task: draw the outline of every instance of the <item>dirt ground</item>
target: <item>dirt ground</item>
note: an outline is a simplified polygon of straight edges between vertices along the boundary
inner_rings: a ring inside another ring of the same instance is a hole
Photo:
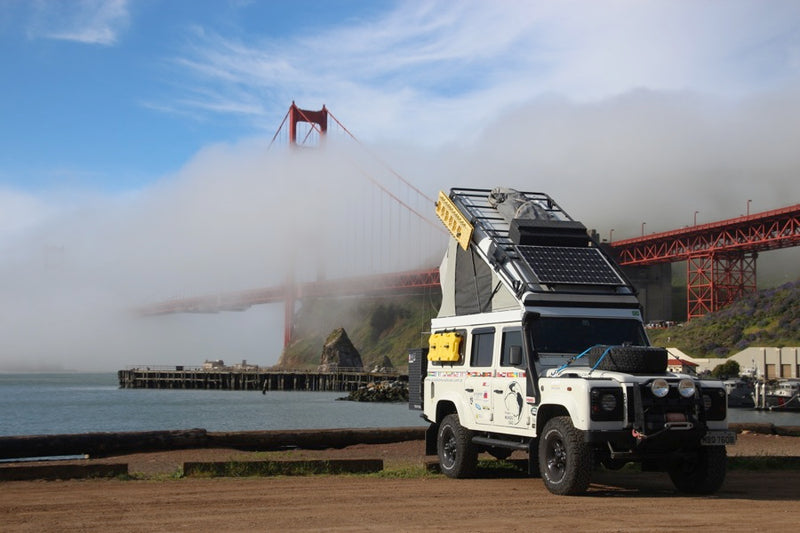
[[[341,458],[382,458],[388,471],[421,465],[425,446],[419,441],[389,444],[353,446],[338,450],[297,450],[263,453],[221,449],[188,450],[137,454],[90,460],[97,462],[129,463],[129,471],[142,473],[146,479],[126,480],[16,481],[0,483],[0,530],[9,531],[285,531],[289,530],[364,531],[386,530],[395,531],[648,531],[699,528],[709,531],[752,531],[776,528],[795,529],[800,517],[800,470],[731,471],[719,493],[706,497],[686,497],[676,493],[665,473],[597,472],[587,496],[562,497],[549,494],[540,479],[490,473],[476,479],[454,480],[437,475],[402,478],[345,475],[300,477],[181,479],[172,476],[184,461],[215,461],[261,459]],[[729,455],[758,456],[800,456],[800,438],[743,434],[736,446],[729,447]]]

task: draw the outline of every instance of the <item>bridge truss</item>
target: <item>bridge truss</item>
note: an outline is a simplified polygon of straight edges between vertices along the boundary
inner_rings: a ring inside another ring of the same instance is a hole
[[[706,224],[609,243],[622,266],[643,266],[668,262],[687,261],[687,318],[690,320],[721,308],[745,295],[756,291],[756,260],[760,252],[800,245],[800,204],[793,206]]]

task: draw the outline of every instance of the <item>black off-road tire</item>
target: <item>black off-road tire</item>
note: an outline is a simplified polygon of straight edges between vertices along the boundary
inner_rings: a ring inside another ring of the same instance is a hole
[[[441,472],[452,478],[465,478],[474,476],[477,468],[477,451],[471,440],[471,432],[460,425],[458,415],[454,413],[444,417],[440,425],[437,438],[437,450]]]
[[[703,495],[714,494],[722,485],[726,476],[727,458],[725,446],[705,446],[697,450],[695,457],[683,461],[669,469],[669,475],[674,485],[678,491],[688,494]]]
[[[590,366],[602,370],[614,371],[633,374],[660,374],[665,372],[667,368],[668,354],[667,349],[647,346],[595,346],[590,350],[588,357]]]
[[[540,436],[538,452],[540,473],[546,487],[551,493],[561,495],[576,495],[584,493],[587,489],[590,481],[593,464],[591,450],[584,440],[582,432],[574,427],[569,417],[563,416],[550,419],[546,424]]]

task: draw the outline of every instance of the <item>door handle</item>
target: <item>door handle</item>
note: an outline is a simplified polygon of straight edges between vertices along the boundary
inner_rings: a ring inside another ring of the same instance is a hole
[[[472,388],[466,388],[465,391],[469,393],[475,392],[474,391],[474,389]]]
[[[493,391],[498,394],[502,394],[504,390],[496,389]]]

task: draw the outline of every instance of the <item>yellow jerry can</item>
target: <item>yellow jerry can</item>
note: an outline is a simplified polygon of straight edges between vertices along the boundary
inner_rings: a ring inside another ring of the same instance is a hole
[[[462,340],[462,336],[455,332],[448,332],[446,333],[439,333],[430,335],[429,340],[429,345],[428,360],[432,361],[458,362],[460,358],[460,345]]]

